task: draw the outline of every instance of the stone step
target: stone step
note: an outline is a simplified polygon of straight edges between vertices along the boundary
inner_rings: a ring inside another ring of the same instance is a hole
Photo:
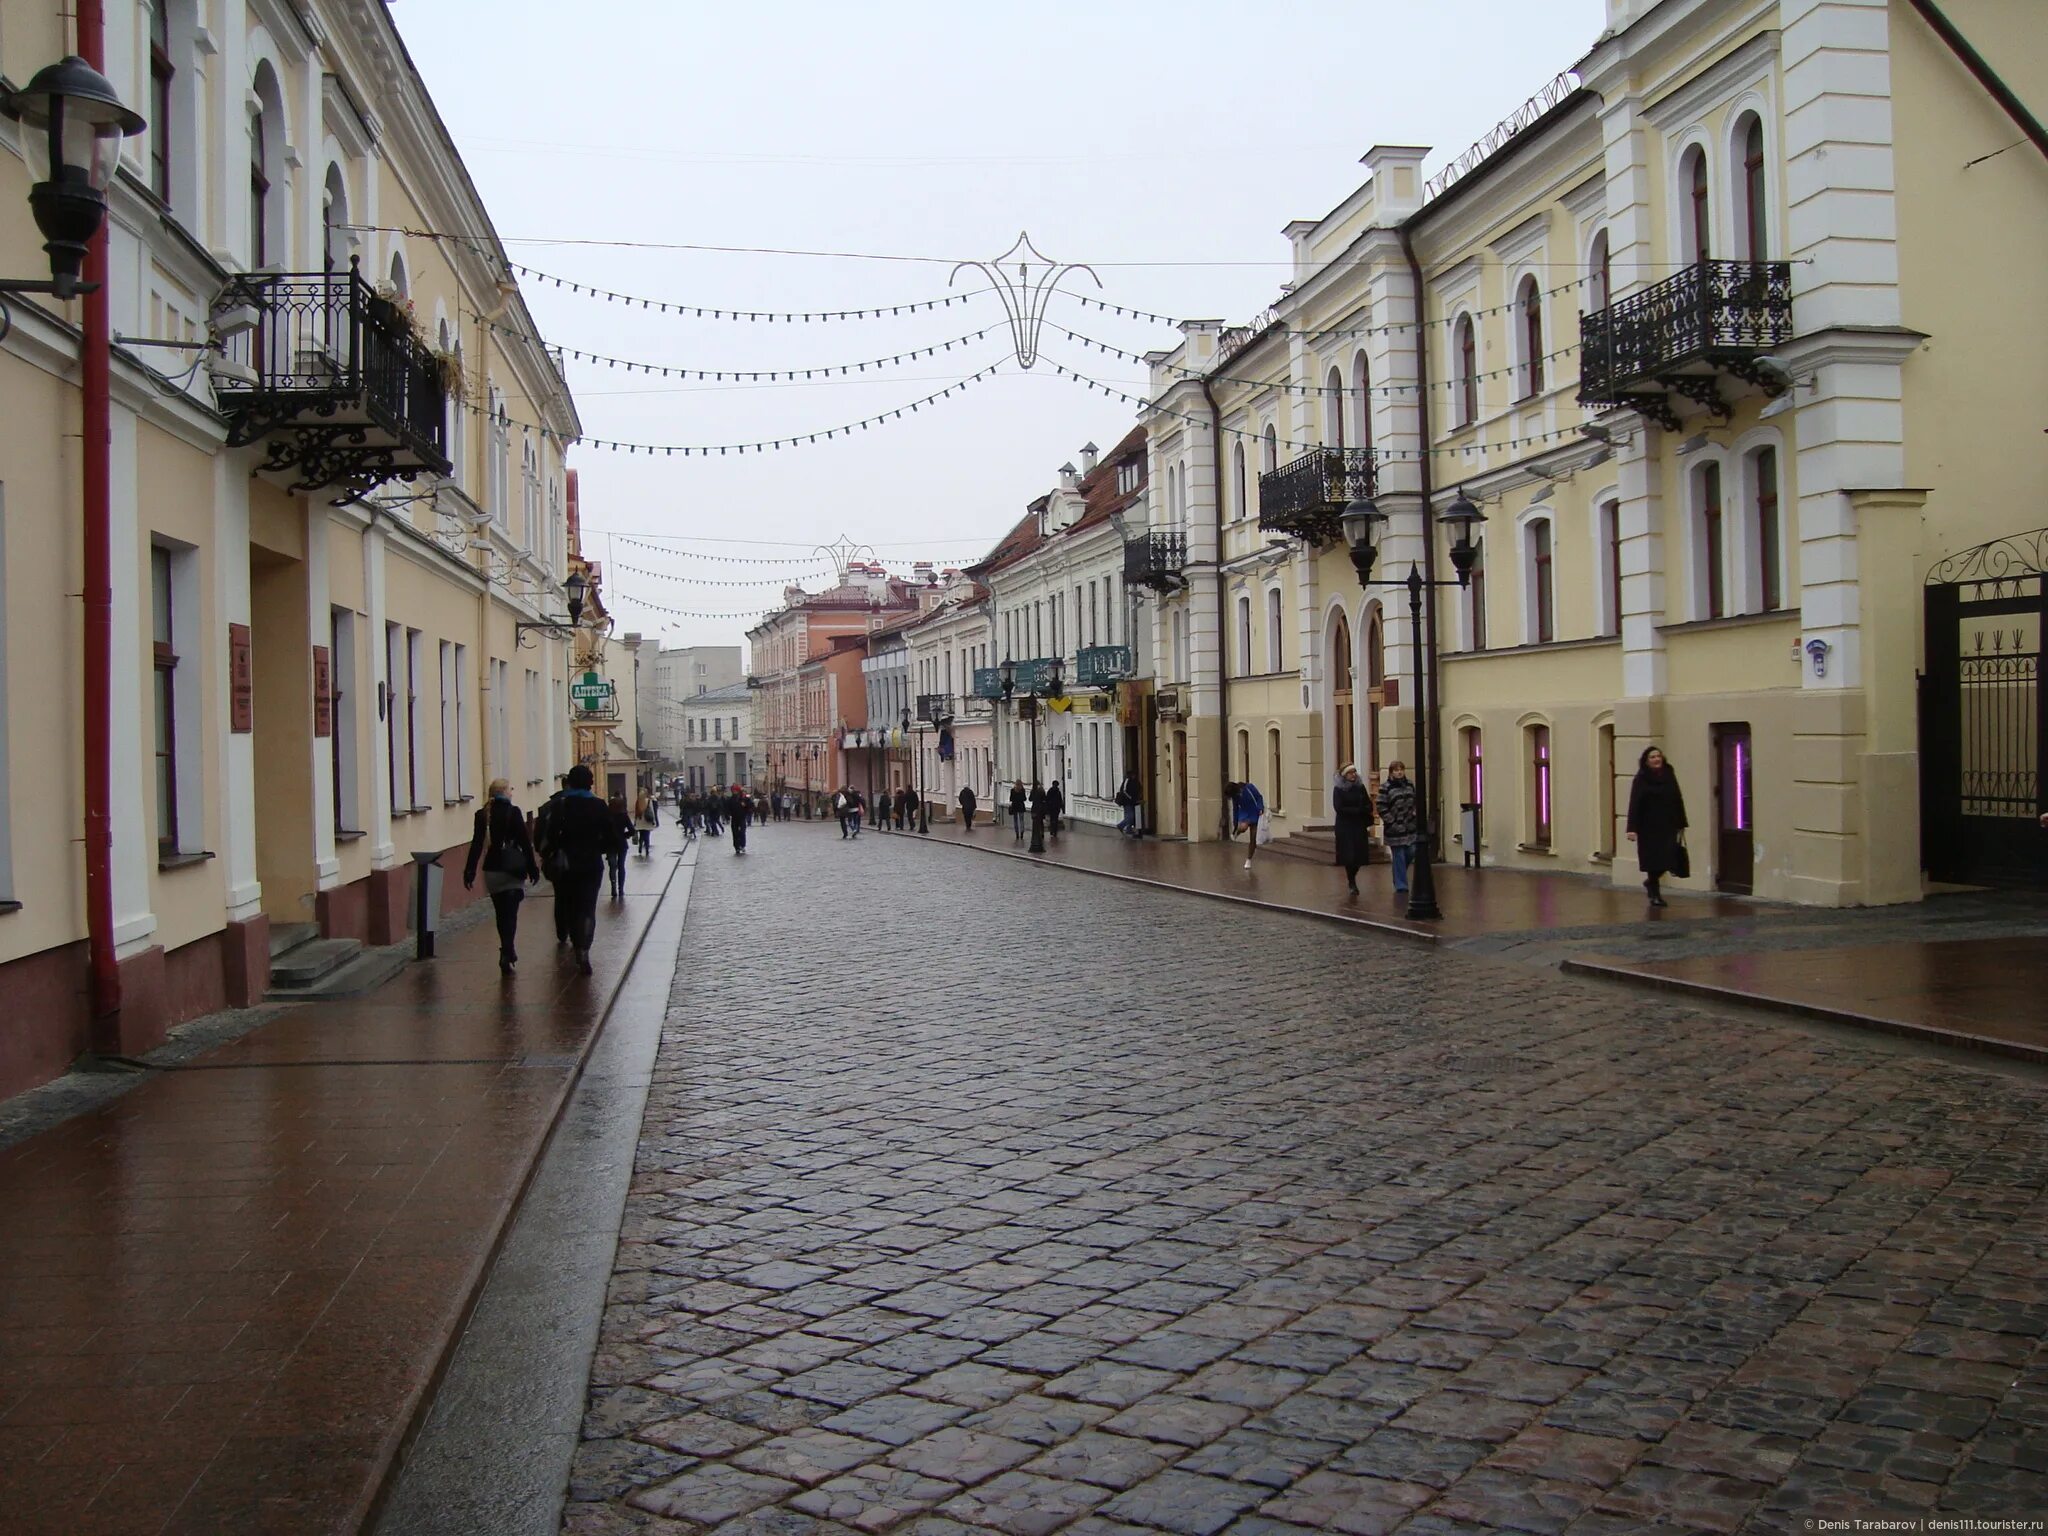
[[[403,971],[410,955],[403,945],[363,951],[309,983],[280,984],[274,975],[268,997],[278,1000],[299,1000],[345,998],[373,991]]]
[[[313,985],[352,961],[363,949],[361,942],[354,939],[316,939],[300,943],[272,960],[270,975],[273,991],[281,987],[300,989]]]
[[[320,933],[315,923],[290,923],[270,926],[268,938],[270,958],[274,961],[298,946],[316,939]]]

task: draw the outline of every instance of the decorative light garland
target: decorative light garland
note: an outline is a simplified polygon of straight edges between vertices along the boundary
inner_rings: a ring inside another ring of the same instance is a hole
[[[950,308],[990,289],[976,289],[932,299],[846,310],[780,311],[717,307],[648,298],[586,284],[535,269],[521,263],[508,261],[506,266],[516,273],[573,293],[652,312],[740,322],[797,324],[881,318]]]
[[[745,580],[724,580],[683,576],[612,560],[609,565],[611,569],[688,586],[703,586],[727,588],[766,587],[783,587],[800,584],[805,580],[824,577],[832,574],[829,570],[817,569],[807,570],[796,576]]]
[[[571,358],[633,373],[704,380],[745,382],[810,380],[815,377],[848,376],[948,352],[1004,327],[999,323],[935,344],[861,362],[800,369],[707,369],[654,364],[553,344],[555,350]],[[525,333],[487,321],[488,329],[524,341]]]
[[[1480,309],[1463,309],[1449,318],[1351,327],[1284,329],[1282,334],[1290,337],[1315,338],[1396,334],[1454,324],[1461,318],[1478,319],[1520,310],[1521,300]],[[1118,305],[1083,295],[1061,293],[1061,297],[1072,299],[1082,305],[1123,316],[1181,328],[1191,323],[1183,319]],[[1547,298],[1583,287],[1593,279],[1588,273],[1538,293],[1539,298]],[[1246,327],[1225,327],[1230,331]],[[1254,322],[1251,328],[1263,329]]]

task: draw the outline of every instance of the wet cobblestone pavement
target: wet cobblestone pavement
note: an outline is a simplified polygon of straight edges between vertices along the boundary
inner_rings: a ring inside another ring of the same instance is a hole
[[[743,859],[705,857],[647,1115],[564,1530],[831,1536],[844,1531],[1174,1533],[1800,1531],[1822,1517],[2048,1514],[2048,1090],[2038,1072],[1957,1067],[1902,1048],[1741,1021],[1516,965],[1000,860],[935,860],[910,847],[795,826]]]

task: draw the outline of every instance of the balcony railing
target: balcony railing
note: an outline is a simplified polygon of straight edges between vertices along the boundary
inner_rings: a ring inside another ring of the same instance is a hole
[[[1335,541],[1340,535],[1340,514],[1353,500],[1376,493],[1376,456],[1371,449],[1316,448],[1276,470],[1263,473],[1259,479],[1260,527],[1319,544]]]
[[[1790,265],[1784,262],[1702,261],[1599,311],[1581,315],[1581,371],[1577,400],[1584,405],[1629,405],[1676,431],[1680,421],[1668,397],[1675,391],[1724,417],[1731,413],[1714,384],[1719,373],[1740,378],[1773,394],[1783,392],[1783,379],[1756,367],[1756,360],[1792,338]]]
[[[314,490],[337,486],[360,492],[392,479],[450,472],[446,440],[447,392],[442,367],[393,303],[376,295],[353,262],[348,270],[309,274],[251,274],[238,278],[226,303],[253,307],[257,323],[225,339],[225,365],[215,375],[216,398],[229,421],[231,445],[266,444],[265,472],[295,472],[294,490]]]
[[[1124,547],[1124,579],[1126,586],[1141,586],[1162,592],[1175,590],[1185,584],[1182,573],[1186,559],[1186,542],[1184,534],[1177,532],[1146,532],[1128,540]]]
[[[952,695],[946,694],[927,694],[917,696],[915,718],[919,721],[935,725],[943,724],[953,718],[954,712]]]

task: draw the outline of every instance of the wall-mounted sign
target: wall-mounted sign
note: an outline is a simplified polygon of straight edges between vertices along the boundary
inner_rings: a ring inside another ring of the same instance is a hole
[[[571,684],[569,692],[572,703],[578,711],[586,715],[611,713],[615,706],[616,693],[614,684],[593,670],[585,672]]]
[[[314,737],[319,738],[331,738],[333,730],[333,697],[331,689],[331,663],[329,647],[316,645],[311,648],[312,657],[314,717]]]
[[[253,732],[253,658],[250,626],[230,622],[229,629],[230,704],[231,733],[248,734]]]

